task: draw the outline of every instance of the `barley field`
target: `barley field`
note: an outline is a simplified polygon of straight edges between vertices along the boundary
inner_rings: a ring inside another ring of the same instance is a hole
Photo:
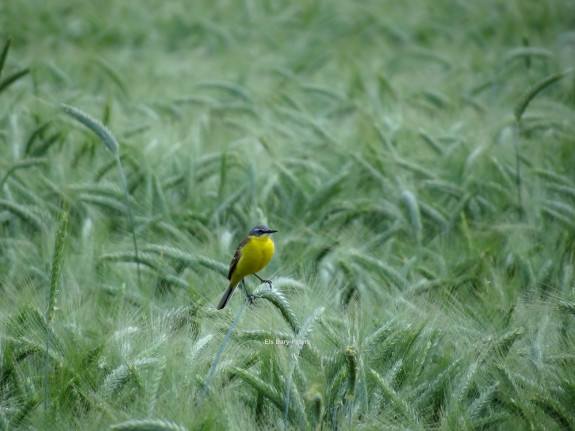
[[[0,1],[0,430],[405,430],[575,430],[575,2],[568,0],[455,1],[323,0],[113,1]],[[246,285],[258,297],[250,306],[239,288],[224,311],[216,310],[235,248],[251,227],[264,222],[274,229],[275,257],[259,275],[274,282],[272,291],[251,276]]]

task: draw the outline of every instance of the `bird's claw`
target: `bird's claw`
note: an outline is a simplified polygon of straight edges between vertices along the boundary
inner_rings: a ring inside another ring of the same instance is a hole
[[[265,280],[260,277],[256,274],[252,274],[255,276],[260,280],[261,284],[266,283],[268,284],[270,291],[272,288],[272,281],[270,280]]]
[[[254,305],[254,302],[255,296],[251,294],[248,294],[247,297],[248,300],[250,305]]]

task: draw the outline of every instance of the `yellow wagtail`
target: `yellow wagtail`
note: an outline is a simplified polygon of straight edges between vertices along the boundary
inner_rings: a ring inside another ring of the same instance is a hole
[[[228,276],[230,283],[219,303],[217,309],[223,309],[227,304],[237,285],[241,282],[244,288],[246,294],[251,304],[253,301],[253,295],[248,294],[244,279],[249,275],[254,275],[263,283],[267,283],[271,290],[272,286],[271,281],[260,278],[256,273],[264,268],[270,261],[274,253],[274,244],[269,235],[278,231],[263,225],[258,225],[249,231],[248,236],[241,241],[236,250],[230,265]]]

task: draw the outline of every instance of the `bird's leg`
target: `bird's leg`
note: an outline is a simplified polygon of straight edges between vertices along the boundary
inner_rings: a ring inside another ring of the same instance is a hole
[[[242,278],[242,283],[245,293],[250,304],[251,305],[255,304],[254,303],[254,295],[249,294],[246,287],[244,278],[243,280]]]
[[[270,280],[265,280],[260,277],[256,274],[254,273],[253,275],[257,277],[260,281],[263,285],[263,283],[267,283],[269,287],[270,291],[272,288],[272,281]]]

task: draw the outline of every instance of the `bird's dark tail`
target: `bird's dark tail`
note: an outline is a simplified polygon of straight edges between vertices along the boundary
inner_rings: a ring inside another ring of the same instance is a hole
[[[217,307],[218,310],[223,309],[227,304],[232,295],[233,292],[236,286],[234,286],[230,285],[225,292],[220,301]]]

